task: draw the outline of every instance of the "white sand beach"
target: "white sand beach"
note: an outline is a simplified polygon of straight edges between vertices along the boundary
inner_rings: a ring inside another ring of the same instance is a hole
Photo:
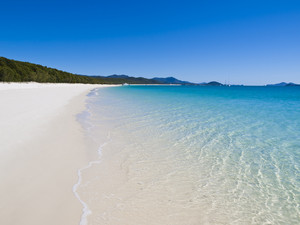
[[[82,206],[72,191],[72,187],[78,181],[77,170],[86,164],[88,160],[81,126],[76,120],[76,114],[84,109],[84,100],[87,93],[94,88],[103,87],[108,85],[61,84],[18,83],[0,83],[0,141],[1,145],[0,150],[0,224],[13,225],[54,225],[79,224],[82,211]]]

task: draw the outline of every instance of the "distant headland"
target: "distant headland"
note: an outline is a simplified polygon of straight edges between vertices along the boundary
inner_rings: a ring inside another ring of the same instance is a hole
[[[83,75],[75,74],[67,72],[53,68],[36,64],[9,59],[4,57],[0,57],[0,82],[28,82],[51,83],[75,83],[98,84],[166,84],[188,85],[191,86],[231,86],[216,81],[197,83],[187,81],[183,81],[178,79],[174,77],[155,77],[151,79],[142,77],[137,77],[125,75],[118,75],[116,74],[107,76]],[[300,84],[282,82],[277,84],[269,84],[266,86],[300,86]],[[236,86],[244,86],[242,85],[233,85]]]

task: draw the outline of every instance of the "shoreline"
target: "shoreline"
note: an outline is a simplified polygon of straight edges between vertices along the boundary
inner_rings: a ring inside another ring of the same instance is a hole
[[[3,107],[0,113],[0,140],[2,144],[0,155],[0,176],[1,180],[0,193],[0,223],[13,225],[21,224],[25,225],[56,224],[79,224],[83,209],[82,205],[71,188],[78,182],[78,171],[89,163],[89,159],[83,131],[81,125],[76,119],[76,115],[84,110],[86,96],[92,89],[111,86],[107,85],[65,84],[15,83],[0,83],[0,103]]]

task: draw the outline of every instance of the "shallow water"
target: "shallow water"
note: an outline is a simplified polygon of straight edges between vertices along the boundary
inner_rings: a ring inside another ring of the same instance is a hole
[[[87,109],[79,119],[85,129],[87,137],[94,142],[95,146],[101,146],[101,156],[93,158],[94,164],[83,171],[81,184],[77,188],[81,200],[86,203],[91,214],[86,214],[87,224],[132,225],[160,225],[239,224],[300,224],[300,87],[197,87],[175,86],[122,86],[124,87],[101,88],[90,93],[87,102]],[[96,147],[90,151],[97,152]]]

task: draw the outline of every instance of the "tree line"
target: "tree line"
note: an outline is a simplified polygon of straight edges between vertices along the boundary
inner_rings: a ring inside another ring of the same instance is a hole
[[[140,78],[131,77],[123,78],[115,78],[103,77],[78,75],[48,67],[40,65],[27,62],[23,62],[0,57],[0,81],[5,82],[28,82],[51,83],[75,83],[98,84],[120,84],[124,83],[135,84],[155,84],[160,83],[152,79]]]

